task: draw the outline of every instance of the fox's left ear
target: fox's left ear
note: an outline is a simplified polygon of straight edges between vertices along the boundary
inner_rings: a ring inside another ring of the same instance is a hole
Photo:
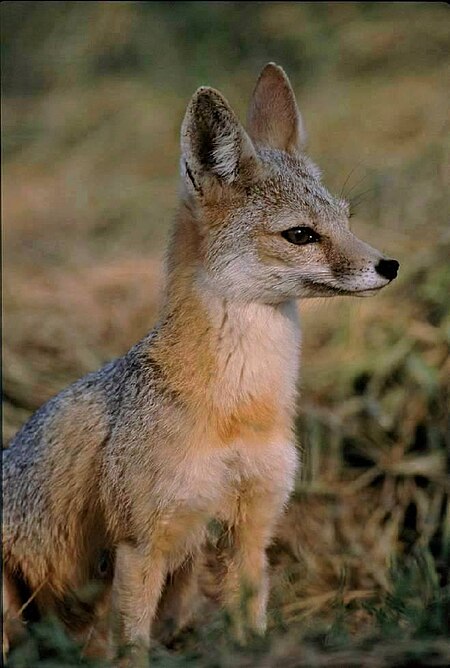
[[[243,183],[247,182],[257,174],[258,159],[251,140],[226,100],[218,91],[208,87],[200,87],[189,103],[181,129],[181,167],[185,183],[189,191],[198,195],[206,195],[216,182],[225,185],[232,185],[238,182]]]
[[[248,114],[248,132],[254,142],[261,145],[293,153],[300,151],[306,140],[306,135],[293,90],[288,78],[283,69],[272,62],[265,66],[260,75],[253,93]]]

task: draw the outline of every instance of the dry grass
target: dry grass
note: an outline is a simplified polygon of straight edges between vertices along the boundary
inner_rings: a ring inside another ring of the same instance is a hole
[[[268,60],[279,60],[291,74],[309,132],[311,153],[324,169],[327,183],[338,192],[343,186],[355,205],[354,227],[362,237],[401,261],[399,283],[372,300],[328,300],[301,304],[304,345],[298,428],[304,459],[303,473],[271,554],[274,583],[271,608],[274,643],[239,655],[221,645],[213,623],[208,637],[186,642],[178,651],[155,658],[155,665],[351,666],[398,666],[411,649],[419,666],[423,655],[449,656],[449,649],[439,634],[423,626],[422,611],[447,589],[450,529],[447,420],[449,363],[448,178],[447,72],[449,35],[444,5],[386,3],[257,3],[177,3],[179,9],[154,3],[47,3],[39,16],[31,3],[3,3],[5,66],[3,105],[4,332],[3,350],[4,436],[6,443],[33,410],[68,383],[124,351],[154,324],[162,284],[161,257],[176,198],[179,124],[189,95],[197,85],[208,83],[221,88],[241,114],[259,67]],[[341,614],[352,643],[330,653],[329,645],[342,635]],[[215,643],[222,654],[211,658],[203,648]],[[389,624],[398,631],[398,643],[389,642]],[[376,645],[355,638],[376,638]]]

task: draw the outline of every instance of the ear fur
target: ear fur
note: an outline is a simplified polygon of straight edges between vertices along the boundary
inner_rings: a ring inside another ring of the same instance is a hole
[[[257,157],[253,144],[239,121],[223,96],[217,90],[207,87],[201,87],[196,92],[189,103],[181,129],[181,168],[188,189],[202,194],[208,178],[212,176],[224,184],[231,184],[239,180],[249,178],[257,166]]]
[[[306,139],[301,116],[297,104],[294,93],[288,78],[283,69],[273,63],[268,63],[263,69],[259,77],[252,96],[249,109],[247,125],[250,137],[258,144],[293,153],[300,151]]]

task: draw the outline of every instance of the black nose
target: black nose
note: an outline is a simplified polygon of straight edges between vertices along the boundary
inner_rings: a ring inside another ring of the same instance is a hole
[[[395,260],[391,260],[381,259],[375,267],[376,271],[383,277],[387,279],[392,280],[396,278],[399,266],[399,262]]]

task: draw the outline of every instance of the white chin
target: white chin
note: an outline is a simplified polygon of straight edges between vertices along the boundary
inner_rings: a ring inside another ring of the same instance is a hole
[[[352,294],[355,296],[364,297],[368,297],[373,296],[379,292],[384,286],[378,286],[378,287],[360,290],[354,291]]]
[[[302,296],[315,297],[329,297],[334,295],[339,296],[347,296],[366,297],[374,295],[389,283],[372,287],[361,288],[357,288],[349,286],[343,286],[331,285],[324,283],[318,283],[316,284],[310,284],[308,292]]]

